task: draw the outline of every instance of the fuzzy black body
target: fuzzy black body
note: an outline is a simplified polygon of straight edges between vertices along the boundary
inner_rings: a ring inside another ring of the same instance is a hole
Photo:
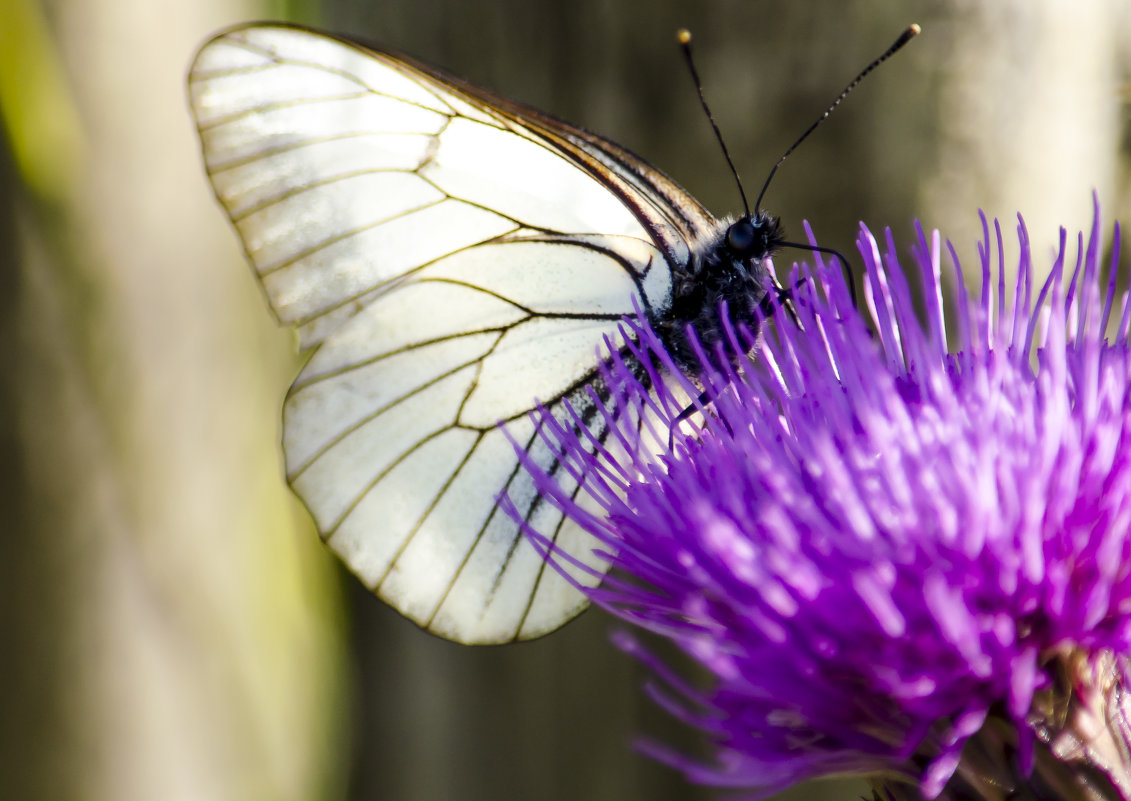
[[[708,354],[726,336],[722,316],[724,306],[730,326],[744,325],[757,334],[757,310],[768,312],[767,302],[771,289],[777,285],[765,261],[783,241],[782,228],[777,218],[760,211],[731,223],[721,222],[715,231],[691,244],[690,257],[686,265],[672,268],[672,297],[670,307],[650,320],[653,328],[679,367],[686,372],[698,372],[698,361],[688,336],[689,327]]]

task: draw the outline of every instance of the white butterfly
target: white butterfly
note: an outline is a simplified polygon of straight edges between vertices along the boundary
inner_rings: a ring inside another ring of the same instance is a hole
[[[495,500],[505,490],[534,526],[575,557],[590,553],[589,537],[536,495],[498,421],[549,470],[555,463],[527,414],[539,399],[561,420],[568,399],[602,436],[600,417],[584,389],[595,377],[599,347],[637,303],[682,365],[693,363],[683,327],[690,322],[708,342],[719,335],[718,301],[727,298],[736,317],[748,321],[772,280],[765,258],[781,237],[776,220],[760,212],[733,223],[718,220],[670,179],[618,145],[410,60],[302,28],[255,24],[223,32],[200,49],[189,75],[189,92],[209,178],[240,237],[277,319],[295,329],[309,358],[290,390],[284,409],[284,446],[289,484],[308,507],[323,537],[366,585],[412,620],[438,635],[472,644],[540,637],[583,610],[586,599],[545,562]]]

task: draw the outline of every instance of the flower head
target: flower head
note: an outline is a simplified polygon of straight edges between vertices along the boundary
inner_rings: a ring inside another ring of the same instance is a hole
[[[636,627],[668,638],[709,672],[707,687],[697,686],[650,654],[635,636],[620,635],[620,643],[655,668],[653,695],[673,713],[708,733],[716,751],[707,765],[651,744],[648,749],[701,782],[774,791],[806,778],[844,772],[897,776],[928,798],[978,778],[959,765],[965,746],[993,750],[1007,774],[1024,779],[1073,719],[1071,703],[1103,718],[1110,697],[1096,688],[1127,679],[1123,655],[1131,650],[1131,312],[1126,294],[1116,297],[1119,228],[1107,288],[1101,288],[1101,242],[1097,221],[1071,264],[1065,238],[1048,279],[1036,291],[1027,233],[1019,221],[1018,279],[1006,282],[1002,230],[984,223],[980,294],[968,295],[955,252],[919,230],[911,269],[901,267],[890,231],[881,244],[862,228],[868,325],[852,307],[839,273],[824,270],[796,286],[790,315],[779,310],[761,338],[731,331],[729,347],[702,357],[701,387],[671,376],[674,367],[646,326],[639,325],[604,377],[616,401],[611,417],[619,449],[585,447],[584,434],[543,420],[560,454],[603,508],[588,513],[544,474],[540,490],[601,540],[614,571],[591,599]],[[672,433],[672,449],[657,460],[651,429]],[[685,397],[698,398],[699,425],[680,419]],[[552,560],[569,560],[542,539]]]

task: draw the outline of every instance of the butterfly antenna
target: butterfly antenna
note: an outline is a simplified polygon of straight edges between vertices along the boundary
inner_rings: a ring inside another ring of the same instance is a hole
[[[761,202],[777,170],[793,151],[822,123],[830,116],[833,111],[858,84],[870,73],[899,50],[921,31],[920,26],[912,23],[887,50],[864,68],[845,88],[823,113],[783,154],[771,170],[756,201],[755,208],[761,208]]]
[[[677,39],[694,82],[700,103],[713,129],[739,190],[746,217],[750,216],[749,204],[740,178],[722,135],[705,98],[700,78],[694,63],[691,48],[692,33],[686,29],[680,29],[677,33]]]

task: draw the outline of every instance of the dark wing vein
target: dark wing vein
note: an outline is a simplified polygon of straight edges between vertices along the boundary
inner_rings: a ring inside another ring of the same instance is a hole
[[[386,55],[428,79],[439,82],[449,92],[459,95],[485,114],[510,121],[509,128],[523,135],[534,135],[551,145],[550,149],[566,156],[594,178],[602,183],[629,207],[653,235],[655,244],[672,260],[678,250],[674,241],[663,232],[658,215],[675,226],[682,240],[687,243],[715,230],[717,219],[667,175],[624,147],[587,130],[468,82],[403,53],[385,48],[368,48],[345,39],[338,39],[345,44],[371,54]]]
[[[306,462],[288,475],[288,480],[293,483],[320,458],[352,434],[382,415],[464,369],[478,365],[492,352],[498,343],[498,338],[484,354],[460,363],[397,397],[368,415],[361,418],[329,440],[308,458]],[[369,362],[374,363],[386,358],[430,345],[498,331],[500,340],[506,328],[465,332],[412,345],[380,356]],[[387,468],[360,493],[355,505],[391,468]],[[338,376],[359,368],[351,366],[335,372]],[[441,429],[437,433],[457,427],[455,421]],[[427,441],[422,439],[405,455]],[[311,386],[315,381],[304,383],[303,388]],[[348,508],[341,518],[348,516]],[[292,395],[298,391],[292,387]]]

